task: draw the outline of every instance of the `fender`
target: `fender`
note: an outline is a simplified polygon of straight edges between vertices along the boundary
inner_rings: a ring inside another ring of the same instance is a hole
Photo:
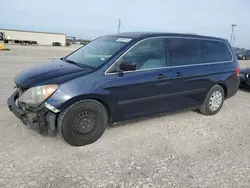
[[[111,103],[113,102],[106,96],[97,94],[81,94],[83,95],[78,95],[68,99],[69,100],[67,100],[63,102],[59,104],[61,105],[56,104],[57,101],[52,98],[51,98],[46,102],[48,103],[55,107],[62,112],[63,111],[75,103],[81,101],[81,100],[92,99],[96,100],[103,104],[103,105],[106,109],[109,116],[109,122],[112,123],[115,118],[115,109],[114,111],[115,105]]]

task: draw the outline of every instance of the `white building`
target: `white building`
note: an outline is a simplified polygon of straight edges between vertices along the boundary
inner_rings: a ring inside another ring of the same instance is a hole
[[[0,32],[3,32],[6,39],[17,40],[38,41],[36,42],[40,45],[52,45],[53,42],[58,42],[62,44],[64,46],[66,42],[66,34],[60,33],[45,32],[31,31],[18,30],[6,29],[1,29],[0,27]]]

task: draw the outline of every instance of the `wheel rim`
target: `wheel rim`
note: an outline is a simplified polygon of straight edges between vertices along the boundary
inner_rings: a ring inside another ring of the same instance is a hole
[[[94,128],[97,122],[97,115],[94,113],[90,111],[84,111],[76,116],[73,122],[73,131],[76,135],[81,136],[85,135],[91,132]]]
[[[210,98],[209,102],[209,106],[211,111],[215,111],[221,106],[222,102],[222,93],[218,91],[217,91],[213,93]]]

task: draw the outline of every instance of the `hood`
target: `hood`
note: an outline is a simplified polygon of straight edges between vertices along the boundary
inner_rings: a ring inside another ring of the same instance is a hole
[[[57,60],[55,61],[46,63],[26,69],[18,74],[15,78],[15,84],[23,88],[28,88],[39,85],[54,84],[59,84],[64,82],[82,75],[84,75],[91,72],[93,70],[86,68],[80,67],[74,64],[68,63],[61,60]]]
[[[250,68],[241,68],[240,71],[241,73],[250,74]]]

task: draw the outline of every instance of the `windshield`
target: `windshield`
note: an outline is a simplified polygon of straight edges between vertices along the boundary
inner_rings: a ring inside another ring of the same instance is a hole
[[[96,68],[102,65],[103,64],[112,56],[129,42],[132,40],[128,38],[110,37],[102,37],[97,39],[85,46],[76,51],[67,57],[66,60],[70,62],[73,62],[87,66]]]

